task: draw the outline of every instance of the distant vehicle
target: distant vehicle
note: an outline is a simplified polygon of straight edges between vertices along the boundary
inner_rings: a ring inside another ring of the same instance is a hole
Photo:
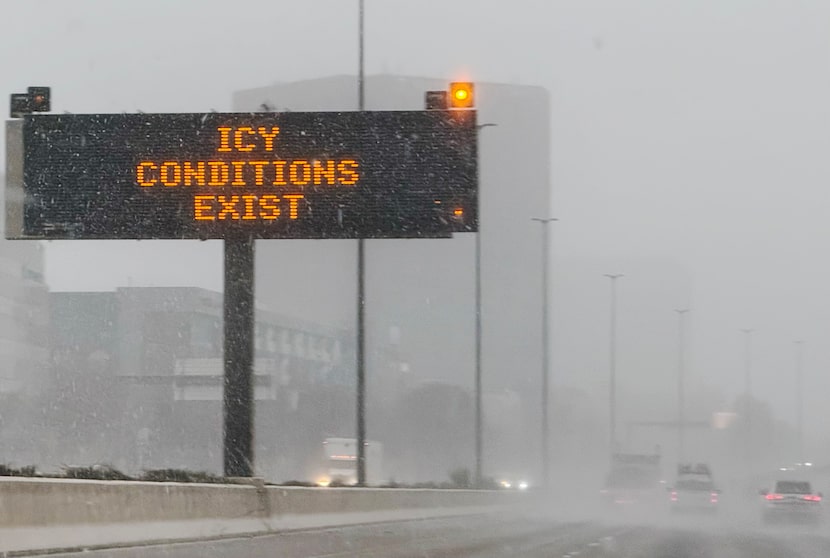
[[[780,480],[775,483],[773,490],[761,490],[760,494],[764,496],[762,516],[764,523],[792,523],[817,525],[823,521],[822,494],[814,491],[810,482],[801,480]]]
[[[612,464],[604,485],[600,492],[606,503],[615,507],[622,506],[634,506],[641,509],[648,510],[657,509],[665,500],[664,484],[662,480],[660,461],[660,455],[650,454],[615,454],[612,459]]]
[[[509,476],[499,481],[499,486],[503,489],[523,490],[527,490],[530,485],[528,481],[522,479],[518,480],[511,480]]]
[[[720,491],[715,485],[710,468],[705,464],[699,463],[697,464],[682,464],[678,466],[677,478],[673,486],[669,488],[669,495],[672,512],[716,512],[719,506]]]
[[[677,470],[678,479],[691,480],[713,480],[711,469],[707,463],[687,463],[685,464],[679,464]]]
[[[357,461],[357,440],[353,438],[326,438],[323,442],[323,465],[324,473],[316,482],[320,486],[344,485],[351,486],[358,484]],[[365,450],[365,462],[366,484],[371,485],[382,484],[384,476],[382,466],[383,452],[381,443],[367,440]]]

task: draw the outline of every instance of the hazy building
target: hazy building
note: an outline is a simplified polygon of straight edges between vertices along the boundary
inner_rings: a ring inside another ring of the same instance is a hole
[[[476,83],[476,101],[479,124],[495,124],[480,128],[479,145],[480,169],[483,308],[483,366],[486,386],[512,388],[529,396],[538,392],[541,365],[540,348],[541,230],[531,217],[547,217],[550,212],[550,120],[548,91],[540,87],[505,84]],[[474,373],[474,235],[461,235],[449,240],[375,240],[366,242],[367,354],[370,396],[379,376],[388,373],[386,349],[390,329],[396,330],[395,350],[413,379],[446,381],[471,387]],[[257,245],[257,297],[264,304],[283,313],[328,323],[353,324],[355,309],[356,241],[260,241]],[[349,111],[357,109],[357,88],[355,76],[335,76],[235,92],[233,106],[236,111]],[[447,89],[450,80],[379,75],[365,78],[366,110],[422,110],[426,90]]]
[[[190,287],[158,288],[120,288],[113,292],[52,293],[55,404],[51,406],[56,424],[68,425],[64,436],[72,440],[65,449],[76,463],[112,462],[129,471],[160,467],[175,467],[222,472],[223,331],[221,293]],[[272,479],[296,478],[303,470],[303,458],[332,430],[343,428],[335,434],[350,434],[353,422],[354,362],[353,335],[348,331],[289,318],[263,310],[256,311],[255,344],[256,451],[258,472]],[[72,391],[72,401],[61,404],[61,392]]]
[[[48,349],[48,290],[44,280],[44,260],[42,243],[34,241],[11,241],[0,238],[0,463],[30,461],[34,460],[32,426],[38,412],[38,397],[48,383],[49,354]],[[4,212],[0,211],[0,227],[4,227]],[[0,175],[0,184],[5,185],[5,179]],[[4,198],[0,191],[0,204]]]
[[[0,243],[0,394],[21,393],[35,393],[41,388],[48,359],[47,345],[48,311],[48,290],[44,280],[44,260],[42,243],[34,241],[10,241],[2,239]],[[4,226],[4,212],[0,212],[0,227]],[[0,192],[0,204],[3,198]],[[0,183],[5,184],[4,177]]]
[[[48,289],[44,282],[42,247],[39,242],[25,241],[0,241],[0,393],[37,392],[41,389],[48,360],[47,343],[48,315]]]

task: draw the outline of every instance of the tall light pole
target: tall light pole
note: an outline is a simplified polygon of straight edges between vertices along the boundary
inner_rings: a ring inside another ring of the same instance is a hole
[[[366,392],[365,383],[365,254],[364,239],[360,238],[358,242],[357,253],[357,294],[356,343],[357,435],[357,481],[359,486],[364,486],[366,482],[366,469],[365,442],[366,438],[365,407]],[[358,34],[359,38],[358,69],[358,111],[365,111],[364,64],[364,0],[358,0]]]
[[[475,405],[475,482],[477,487],[481,487],[483,483],[483,415],[482,392],[482,302],[481,273],[481,235],[482,225],[481,202],[481,188],[479,188],[477,213],[478,223],[478,230],[475,234],[475,376],[474,381]],[[483,128],[498,126],[494,123],[484,123],[476,126],[479,133]]]
[[[555,218],[531,218],[532,220],[540,223],[542,232],[542,322],[541,326],[542,362],[541,403],[541,483],[543,488],[549,488],[550,461],[549,444],[549,418],[548,414],[549,408],[549,368],[550,362],[549,339],[549,292],[549,281],[548,277],[549,265],[550,238],[548,225],[558,220]]]
[[[616,386],[617,318],[616,284],[618,279],[624,276],[621,274],[605,274],[610,280],[611,291],[610,304],[609,359],[609,444],[610,455],[613,456],[617,449],[617,431]]]
[[[803,350],[804,342],[799,340],[794,342],[796,351],[795,359],[796,401],[796,416],[797,444],[798,458],[800,463],[805,463],[804,446],[803,413]]]
[[[678,316],[678,382],[677,386],[678,404],[677,418],[678,426],[678,463],[682,463],[685,458],[685,353],[685,316],[689,311],[689,309],[674,309]]]
[[[746,406],[745,413],[745,451],[746,467],[750,466],[752,454],[751,450],[752,444],[753,427],[752,420],[752,401],[753,397],[752,392],[752,339],[753,329],[745,328],[740,330],[744,333],[744,366]]]

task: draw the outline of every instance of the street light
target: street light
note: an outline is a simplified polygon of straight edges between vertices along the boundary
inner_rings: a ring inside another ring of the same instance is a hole
[[[685,391],[684,387],[685,377],[685,322],[684,318],[690,309],[674,309],[678,316],[678,422],[678,463],[682,463],[685,457]]]
[[[610,433],[609,440],[611,457],[615,453],[617,446],[616,432],[617,428],[616,407],[616,351],[617,319],[616,296],[616,284],[618,279],[624,276],[623,274],[604,274],[611,280],[610,317],[609,354],[609,427]]]
[[[482,193],[480,187],[477,197],[478,201],[477,215],[478,223],[478,230],[475,234],[475,377],[474,381],[475,401],[475,478],[476,486],[482,486],[483,480],[483,416],[482,393],[482,319],[481,258],[481,238],[482,224],[481,201]],[[478,132],[487,127],[496,127],[496,123],[484,123],[476,126]]]
[[[797,439],[797,447],[799,463],[804,463],[805,459],[804,450],[803,410],[803,350],[804,342],[800,340],[794,342],[796,351],[795,373],[796,377],[796,417]]]
[[[366,486],[366,457],[365,453],[366,437],[365,410],[366,399],[365,370],[365,254],[364,238],[359,238],[357,249],[357,298],[356,321],[356,371],[357,451],[356,455],[357,459],[356,468],[358,486]],[[365,110],[364,47],[364,0],[358,0],[358,108],[361,112]]]
[[[549,419],[548,415],[549,379],[549,364],[550,360],[549,349],[549,335],[548,298],[549,282],[548,278],[549,262],[549,224],[556,221],[556,218],[531,218],[532,221],[540,222],[542,229],[542,327],[541,331],[542,341],[542,383],[541,390],[542,394],[541,401],[541,466],[542,470],[541,483],[543,488],[549,488],[549,474],[550,468],[549,457]]]
[[[477,211],[478,229],[475,235],[475,286],[474,290],[475,304],[475,361],[474,384],[475,410],[474,424],[475,468],[475,484],[480,487],[483,483],[483,420],[482,397],[482,333],[481,316],[482,312],[481,275],[481,238],[482,222],[481,201],[482,193],[479,187],[477,199]],[[474,104],[474,85],[470,82],[451,82],[449,91],[426,91],[425,96],[425,110],[439,110],[472,108]],[[498,126],[494,123],[483,123],[476,125],[477,133],[484,128]]]
[[[753,429],[752,420],[752,349],[751,343],[754,330],[749,328],[740,329],[744,334],[744,359],[745,393],[746,404],[745,413],[745,452],[746,468],[750,465],[752,454],[751,450]]]

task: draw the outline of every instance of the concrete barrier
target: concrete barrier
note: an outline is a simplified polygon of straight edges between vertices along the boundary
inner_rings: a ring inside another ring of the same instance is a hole
[[[184,519],[263,517],[263,507],[255,486],[218,485],[175,483],[156,483],[121,481],[99,481],[48,479],[9,478],[0,480],[0,527],[25,526],[44,526],[60,524],[87,524],[129,521],[162,521]]]
[[[519,493],[491,491],[421,489],[363,489],[347,488],[305,489],[270,487],[267,490],[271,515],[318,513],[340,513],[365,512],[398,509],[475,507],[504,505],[518,501]]]
[[[363,512],[397,509],[462,507],[502,505],[520,496],[516,493],[492,491],[412,489],[309,488],[269,486],[259,483],[231,485],[185,483],[164,483],[129,481],[102,481],[14,478],[0,479],[0,527],[66,524],[115,523],[125,521],[168,521],[190,519],[220,519],[264,518],[284,515]]]

